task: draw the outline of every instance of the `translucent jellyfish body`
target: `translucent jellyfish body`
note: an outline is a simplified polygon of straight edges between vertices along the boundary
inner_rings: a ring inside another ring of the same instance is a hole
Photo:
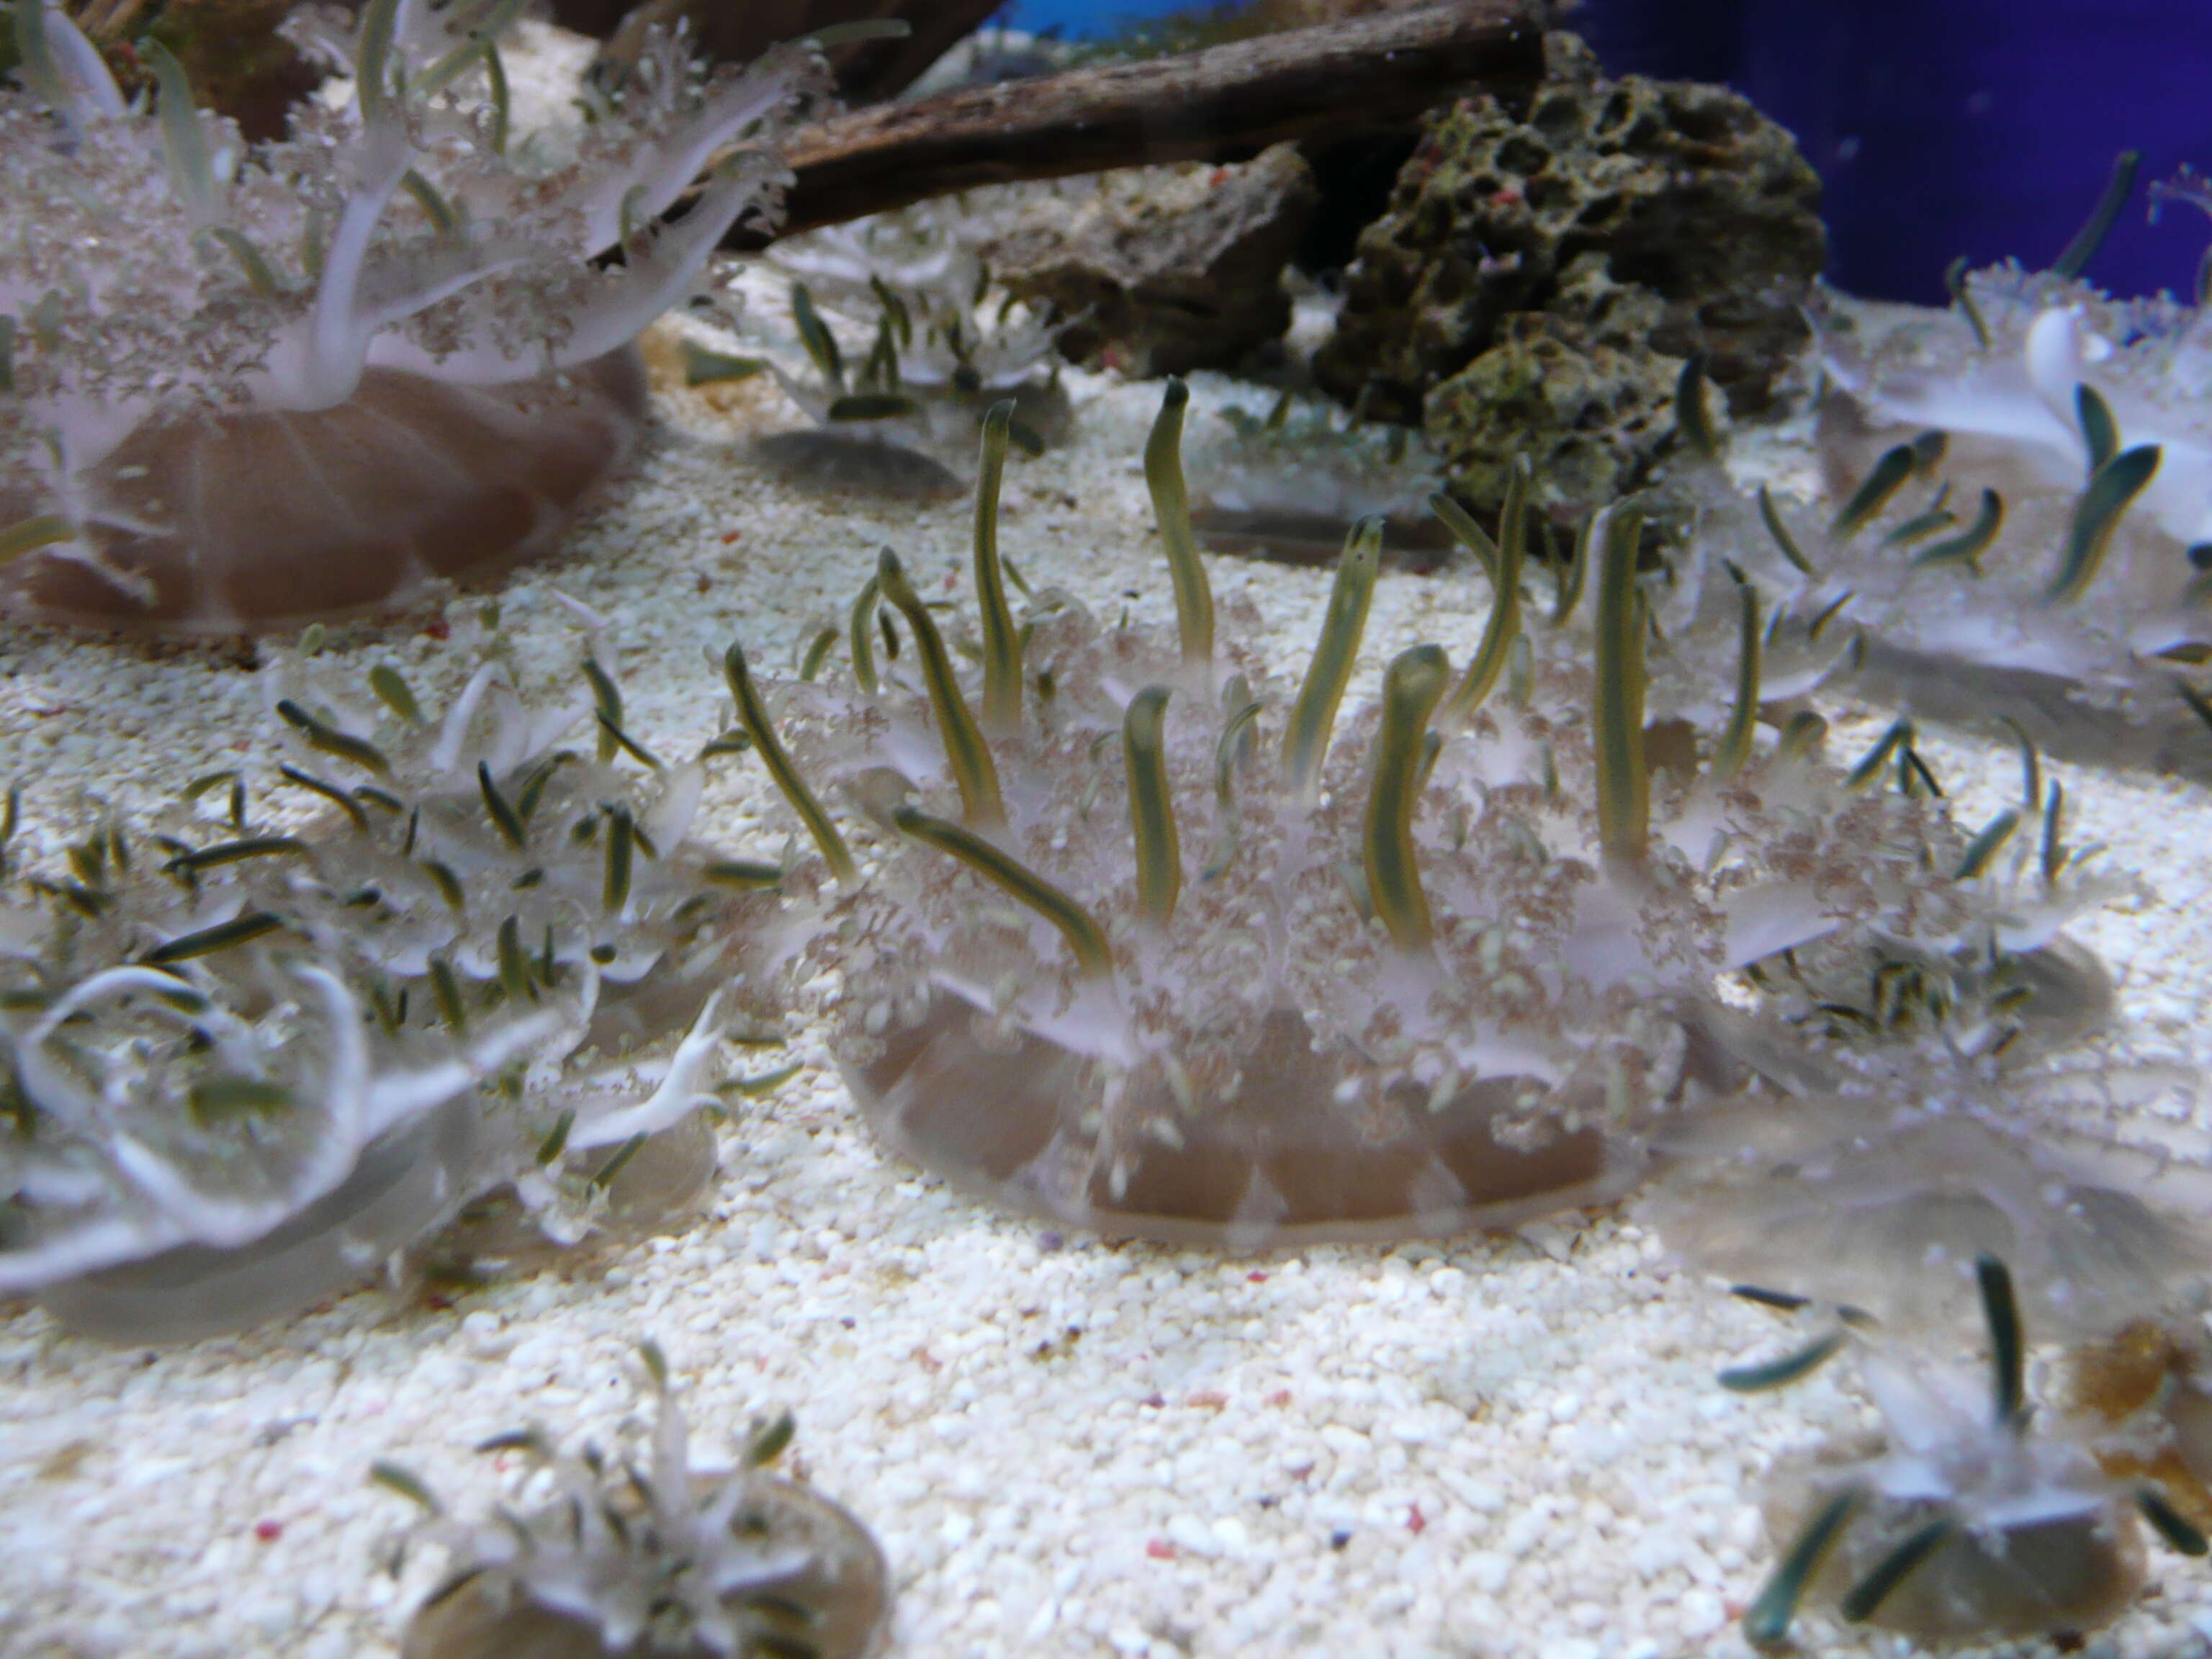
[[[850,307],[872,310],[876,320],[866,352],[850,362],[804,282],[793,282],[789,297],[796,331],[815,374],[804,382],[772,360],[726,360],[750,369],[758,361],[814,424],[760,435],[751,446],[757,459],[789,481],[825,494],[926,501],[955,498],[965,487],[949,461],[965,461],[988,408],[1010,399],[1017,410],[1009,428],[1023,450],[1033,455],[1066,438],[1073,414],[1057,374],[1041,367],[1052,350],[1052,334],[1002,304],[994,317],[981,307],[987,275],[972,258],[935,271],[928,283],[912,284],[869,273],[855,295],[842,258],[828,272]]]
[[[769,250],[769,259],[838,312],[866,324],[871,340],[857,367],[860,378],[877,390],[903,392],[917,404],[908,430],[945,447],[949,459],[966,462],[986,412],[1000,400],[1014,401],[1017,442],[1026,434],[1048,446],[1065,441],[1070,419],[1069,403],[1054,368],[1059,330],[1038,307],[993,289],[990,267],[978,248],[992,234],[994,192],[964,194],[956,206],[931,202],[780,240]],[[810,341],[825,377],[836,378]]]
[[[2201,1219],[2212,1172],[2149,1147],[2107,1138],[2071,1117],[2094,1103],[2100,1079],[2090,1075],[2057,1091],[2048,1079],[1893,1085],[1871,1094],[1750,1098],[1668,1146],[1688,1164],[1648,1211],[1666,1242],[1698,1267],[1872,1310],[1901,1327],[1922,1328],[1956,1313],[1976,1256],[2002,1245],[2019,1260],[2021,1289],[2044,1328],[2076,1339],[2108,1335],[2129,1323],[2198,1300],[2212,1257]]]
[[[149,831],[100,823],[53,874],[21,872],[0,921],[0,1078],[9,1109],[0,1139],[0,1293],[36,1293],[74,1329],[117,1340],[184,1340],[281,1316],[358,1283],[453,1219],[469,1199],[510,1188],[544,1234],[573,1242],[613,1216],[626,1226],[696,1197],[703,1181],[696,1111],[714,1080],[742,915],[773,869],[720,862],[683,840],[699,781],[689,768],[645,777],[619,759],[620,697],[602,669],[565,702],[527,704],[494,662],[432,723],[389,667],[349,696],[298,664],[276,670],[275,710],[294,745],[279,775],[331,811],[295,832],[249,817],[242,778],[211,779],[202,802],[234,790],[228,823],[184,807]],[[561,741],[595,713],[609,759]]]
[[[1641,1212],[1671,1248],[1698,1268],[1830,1303],[1859,1307],[1898,1329],[1953,1328],[1973,1298],[1972,1265],[1984,1255],[2005,1260],[2033,1321],[2051,1336],[2090,1341],[2203,1304],[2212,1272],[2212,1168],[2184,1131],[2197,1089],[2175,1068],[2118,1063],[2095,1041],[2110,993],[2087,953],[2063,945],[1937,961],[1888,951],[1854,987],[1833,975],[1770,986],[1764,1011],[1708,1012],[1708,1040],[1757,1073],[1761,1084],[1664,1139],[1674,1167]]]
[[[790,48],[753,72],[699,79],[665,39],[620,100],[605,100],[570,161],[558,164],[536,135],[512,133],[491,8],[380,0],[365,9],[357,46],[318,42],[354,79],[349,106],[297,109],[284,142],[249,149],[228,120],[197,108],[183,70],[156,46],[155,107],[125,103],[94,50],[52,0],[15,7],[16,88],[0,88],[0,149],[11,179],[8,243],[0,249],[0,612],[163,634],[212,635],[393,607],[550,550],[637,440],[644,380],[628,342],[684,294],[726,229],[775,205],[773,149],[781,114],[817,68],[806,48]],[[652,229],[713,154],[738,143],[681,222]]]
[[[1285,562],[1322,565],[1331,563],[1352,526],[1368,517],[1384,520],[1384,564],[1430,571],[1443,564],[1455,545],[1449,532],[1426,508],[1427,498],[1443,485],[1443,470],[1413,430],[1340,419],[1333,410],[1300,404],[1285,392],[1264,416],[1237,403],[1225,404],[1194,447],[1190,459],[1194,520],[1203,547],[1212,551],[1249,552]]]
[[[449,1555],[449,1576],[412,1619],[402,1649],[406,1659],[602,1659],[635,1653],[673,1659],[870,1659],[883,1650],[890,1619],[890,1589],[884,1553],[862,1524],[836,1503],[769,1469],[793,1437],[789,1414],[756,1426],[734,1470],[699,1469],[690,1463],[690,1431],[657,1349],[644,1350],[659,1395],[659,1415],[643,1459],[611,1461],[595,1448],[565,1455],[537,1428],[495,1437],[484,1449],[528,1452],[543,1465],[550,1498],[526,1517],[502,1508],[497,1520],[465,1525],[443,1517],[426,1486],[393,1465],[378,1465],[378,1478],[434,1512],[422,1530]]]
[[[1346,549],[1321,639],[1298,685],[1281,683],[1235,641],[1250,619],[1215,607],[1192,541],[1176,451],[1183,402],[1173,390],[1147,457],[1176,590],[1178,630],[1103,623],[1064,595],[1038,592],[1016,621],[996,551],[995,463],[987,445],[976,547],[980,673],[963,670],[896,558],[887,553],[853,612],[852,663],[820,684],[763,690],[733,653],[731,678],[752,737],[814,834],[829,877],[814,960],[835,971],[830,1044],[858,1103],[889,1144],[971,1190],[1024,1212],[1122,1235],[1252,1243],[1451,1232],[1613,1197],[1637,1180],[1650,1126],[1707,1079],[1683,1013],[1726,968],[1856,928],[1932,936],[1964,925],[1969,907],[1927,867],[1946,833],[1926,800],[1847,790],[1811,763],[1753,737],[1749,705],[1716,744],[1680,731],[1647,744],[1641,715],[1641,605],[1632,522],[1603,539],[1595,664],[1517,645],[1525,505],[1517,498],[1496,561],[1504,598],[1462,673],[1429,645],[1391,662],[1377,702],[1339,723],[1376,574],[1377,536],[1368,524]],[[808,785],[830,786],[872,825],[857,855]]]
[[[1783,1646],[1802,1601],[1831,1603],[1845,1620],[1900,1632],[1920,1643],[1943,1644],[2031,1636],[2072,1636],[2110,1622],[2130,1606],[2147,1576],[2139,1516],[2184,1553],[2203,1555],[2206,1540],[2157,1487],[2112,1479],[2100,1466],[2080,1424],[2039,1420],[2026,1396],[2024,1333],[2007,1268],[1986,1255],[1973,1265],[1987,1315],[1990,1354],[1985,1368],[1962,1367],[1863,1332],[1855,1343],[1860,1376],[1882,1419],[1879,1434],[1841,1439],[1777,1470],[1766,1515],[1784,1555],[1744,1618],[1745,1634],[1761,1649]],[[1723,1374],[1735,1388],[1759,1388],[1810,1370],[1817,1357]]]

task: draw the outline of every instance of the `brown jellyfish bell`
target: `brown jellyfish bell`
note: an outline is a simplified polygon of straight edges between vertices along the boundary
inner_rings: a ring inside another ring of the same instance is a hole
[[[465,386],[401,371],[369,369],[352,398],[326,409],[228,411],[139,427],[80,483],[97,507],[80,525],[84,557],[35,559],[22,572],[11,603],[21,614],[113,629],[222,635],[286,618],[341,619],[404,606],[447,583],[482,582],[556,548],[601,483],[633,453],[644,422],[645,380],[635,351],[626,347],[562,374],[515,386]],[[0,523],[30,515],[0,495]]]

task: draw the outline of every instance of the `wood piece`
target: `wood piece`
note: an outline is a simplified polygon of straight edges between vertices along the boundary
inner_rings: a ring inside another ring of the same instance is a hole
[[[778,234],[787,234],[982,185],[1040,179],[1164,161],[1244,160],[1281,140],[1328,140],[1401,121],[1475,87],[1514,102],[1526,99],[1543,74],[1542,25],[1533,6],[1523,0],[1452,0],[1449,3],[1299,29],[1176,57],[1072,71],[852,112],[796,131],[786,148],[796,179]],[[748,229],[731,245],[757,248],[770,239]]]

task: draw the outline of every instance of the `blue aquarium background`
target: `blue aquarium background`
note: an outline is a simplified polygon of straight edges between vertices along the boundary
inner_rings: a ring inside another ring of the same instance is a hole
[[[2195,210],[2178,207],[2150,224],[2146,186],[2187,165],[2212,172],[2212,0],[1591,0],[1565,21],[1589,40],[1610,70],[1729,82],[1793,131],[1826,183],[1831,279],[1849,291],[1874,297],[1940,303],[1946,266],[1961,254],[1978,266],[2011,256],[2034,268],[2050,265],[2094,208],[2120,151],[2139,150],[2143,159],[2134,192],[2086,275],[2117,294],[2192,293],[2209,227]],[[1009,26],[1081,38],[1182,8],[1170,0],[1017,0],[1004,16]]]
[[[1038,33],[1054,31],[1069,39],[1093,38],[1126,22],[1159,16],[1188,8],[1176,0],[1016,0],[1000,15],[1000,20],[1006,27]]]

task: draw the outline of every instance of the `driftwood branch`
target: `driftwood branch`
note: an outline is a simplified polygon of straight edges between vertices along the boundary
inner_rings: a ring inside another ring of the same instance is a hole
[[[1451,0],[1445,3],[1304,28],[1176,57],[1084,70],[854,111],[798,131],[786,149],[796,178],[780,234],[790,234],[982,185],[1041,179],[1164,161],[1237,161],[1282,140],[1324,141],[1403,122],[1468,88],[1518,101],[1528,96],[1544,70],[1540,21],[1526,0]],[[747,231],[739,245],[760,246],[768,238]]]

